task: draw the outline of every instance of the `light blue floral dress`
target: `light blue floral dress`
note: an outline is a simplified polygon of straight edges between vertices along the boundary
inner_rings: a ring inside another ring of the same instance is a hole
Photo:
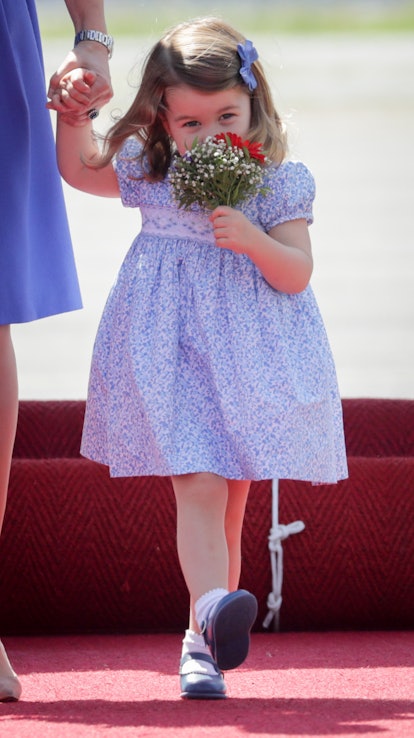
[[[141,208],[142,228],[129,250],[107,301],[94,348],[82,446],[84,456],[109,466],[111,476],[172,475],[206,471],[234,479],[287,478],[332,483],[347,476],[341,406],[334,365],[321,316],[310,286],[300,294],[288,295],[271,288],[249,257],[216,247],[208,214],[195,205],[190,212],[177,208],[168,179],[156,184],[143,180],[139,163],[130,159],[138,153],[139,143],[130,139],[115,164],[124,206]],[[265,231],[280,223],[301,217],[311,223],[314,181],[304,164],[288,162],[267,171],[265,184],[271,191],[246,201],[241,208],[255,225]]]

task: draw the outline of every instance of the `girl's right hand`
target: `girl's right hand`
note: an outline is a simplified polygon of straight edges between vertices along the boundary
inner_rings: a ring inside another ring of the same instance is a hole
[[[79,68],[69,72],[61,78],[60,82],[53,95],[53,100],[47,103],[47,107],[58,112],[64,122],[76,126],[81,126],[86,124],[89,119],[88,114],[93,107],[93,87],[96,80],[96,76],[94,72],[86,69]]]
[[[108,54],[104,46],[94,41],[85,41],[79,43],[66,57],[51,78],[49,83],[48,96],[50,100],[48,107],[61,113],[61,99],[60,94],[61,90],[60,81],[67,77],[72,71],[81,69],[89,71],[94,77],[90,92],[89,109],[94,108],[101,109],[111,98],[113,93],[111,85]],[[78,111],[79,115],[84,115],[88,112],[80,105]]]

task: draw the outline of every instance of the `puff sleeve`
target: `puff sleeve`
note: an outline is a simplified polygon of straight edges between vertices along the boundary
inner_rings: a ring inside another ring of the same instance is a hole
[[[315,182],[311,173],[303,163],[289,161],[282,164],[278,167],[271,167],[267,173],[263,185],[269,190],[264,194],[260,195],[257,202],[258,210],[258,219],[266,232],[275,226],[288,221],[303,218],[310,224],[313,222],[313,215],[312,208],[315,195]]]
[[[137,157],[139,157],[142,147],[136,139],[130,138],[125,143],[117,155],[114,164],[114,168],[118,179],[122,202],[125,207],[139,207],[141,200],[140,193],[143,174],[142,167],[140,161]]]

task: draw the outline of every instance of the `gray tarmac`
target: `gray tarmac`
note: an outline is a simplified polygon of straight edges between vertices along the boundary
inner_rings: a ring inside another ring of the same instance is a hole
[[[341,396],[414,398],[414,35],[287,36],[254,38],[273,89],[277,108],[287,121],[292,158],[304,160],[316,178],[315,222],[311,227],[315,264],[312,283],[322,312],[336,363]],[[85,399],[94,337],[107,295],[124,256],[140,224],[138,211],[124,209],[118,201],[95,198],[64,186],[84,304],[84,310],[12,328],[19,369],[20,398],[25,399]],[[111,65],[116,96],[97,121],[101,131],[110,124],[109,112],[115,108],[124,111],[132,100],[143,56],[155,39],[120,38]],[[66,53],[65,40],[49,42],[44,46],[47,79]]]

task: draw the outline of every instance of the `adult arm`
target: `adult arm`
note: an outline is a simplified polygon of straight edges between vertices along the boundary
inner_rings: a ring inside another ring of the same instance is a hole
[[[73,116],[85,117],[91,108],[100,108],[109,101],[113,93],[110,78],[108,49],[98,41],[85,40],[78,43],[68,54],[50,79],[48,94],[50,101],[47,106],[63,114],[68,112],[73,121]],[[107,32],[103,0],[64,0],[73,23],[75,36],[80,30],[95,30],[103,33]],[[61,100],[60,89],[61,78],[75,68],[84,68],[94,73],[95,77],[94,81],[90,88],[86,103],[84,97],[80,98],[75,96],[65,100]]]

